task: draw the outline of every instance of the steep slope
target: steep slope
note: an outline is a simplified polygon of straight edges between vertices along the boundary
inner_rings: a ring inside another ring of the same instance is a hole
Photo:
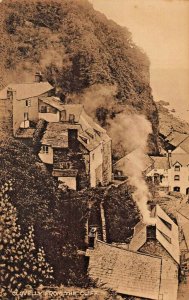
[[[137,112],[145,114],[152,123],[154,133],[149,143],[152,151],[157,151],[157,141],[158,119],[157,109],[153,100],[149,83],[149,62],[146,56],[132,41],[131,35],[126,28],[122,28],[112,21],[108,20],[104,15],[94,10],[91,4],[84,0],[42,1],[32,0],[28,1],[22,0],[4,0],[0,5],[0,32],[1,36],[0,45],[0,51],[2,59],[0,65],[2,71],[0,77],[0,85],[2,86],[11,80],[17,81],[30,79],[32,73],[38,69],[44,72],[48,80],[56,86],[59,94],[63,98],[65,94],[78,93],[95,84],[111,85],[116,86],[117,90],[114,98],[115,102],[122,103],[130,109]]]

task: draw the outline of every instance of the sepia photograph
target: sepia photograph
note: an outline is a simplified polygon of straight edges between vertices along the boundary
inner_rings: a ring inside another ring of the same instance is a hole
[[[0,0],[0,300],[145,300],[189,300],[189,0]]]

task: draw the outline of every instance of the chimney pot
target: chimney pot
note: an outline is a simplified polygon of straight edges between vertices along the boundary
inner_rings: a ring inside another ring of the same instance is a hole
[[[36,72],[35,75],[35,82],[38,82],[39,83],[43,81],[43,77],[41,72]]]

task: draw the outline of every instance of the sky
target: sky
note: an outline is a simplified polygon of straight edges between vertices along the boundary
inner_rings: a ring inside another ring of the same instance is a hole
[[[96,10],[103,12],[106,16],[122,26],[127,27],[132,34],[134,42],[146,52],[151,62],[150,72],[151,76],[151,85],[153,92],[153,96],[156,101],[161,100],[169,101],[172,107],[176,108],[180,116],[189,121],[189,101],[189,1],[183,0],[90,0]]]

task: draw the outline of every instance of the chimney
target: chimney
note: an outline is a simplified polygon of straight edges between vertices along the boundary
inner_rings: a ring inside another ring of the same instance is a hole
[[[35,75],[35,82],[39,83],[43,81],[43,77],[41,72],[36,72]]]
[[[168,157],[169,159],[172,155],[172,151],[170,150],[168,150]]]
[[[16,90],[13,90],[13,89],[9,87],[7,90],[7,98],[8,100],[12,100],[16,98]]]
[[[89,247],[88,245],[89,249],[94,249],[95,247],[95,242],[97,238],[97,228],[95,227],[91,227],[88,237],[89,237]]]
[[[169,167],[171,167],[171,163],[172,151],[170,150],[168,150],[168,159]]]

